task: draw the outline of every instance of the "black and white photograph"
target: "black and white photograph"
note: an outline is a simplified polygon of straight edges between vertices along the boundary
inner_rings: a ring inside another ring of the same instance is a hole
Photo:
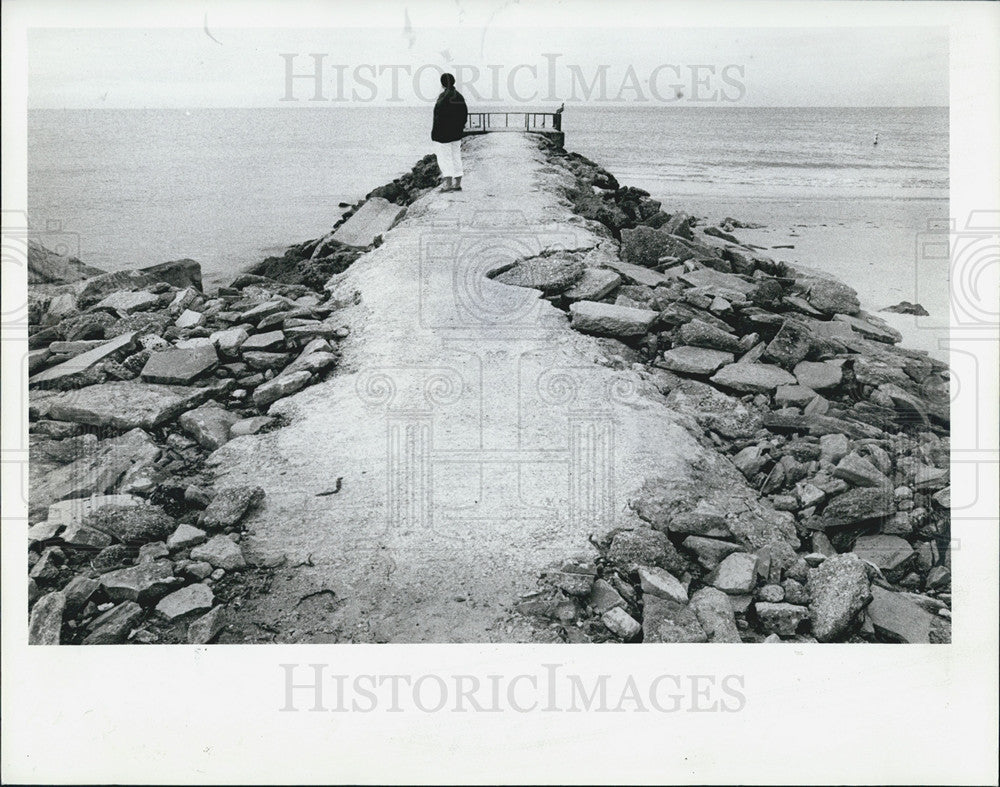
[[[998,329],[1000,322],[1000,4],[984,2],[562,2],[534,0],[123,3],[3,2],[3,585],[4,783],[997,783]]]

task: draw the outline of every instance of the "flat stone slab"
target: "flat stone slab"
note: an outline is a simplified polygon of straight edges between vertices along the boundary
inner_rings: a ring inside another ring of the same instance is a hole
[[[113,601],[137,601],[141,603],[157,598],[167,592],[175,583],[171,565],[168,561],[146,563],[105,573],[98,579],[108,597]]]
[[[200,404],[208,398],[209,391],[205,389],[156,384],[146,384],[136,381],[117,381],[88,386],[78,390],[69,391],[52,398],[49,403],[49,416],[56,420],[67,421],[101,427],[110,427],[123,430],[136,428],[151,429],[175,419],[179,414]]]
[[[33,375],[29,380],[29,384],[37,384],[61,380],[84,371],[103,359],[124,348],[132,346],[138,332],[128,332],[99,345],[55,366]]]
[[[675,372],[686,374],[707,376],[716,372],[720,367],[734,363],[734,353],[700,347],[680,346],[665,351],[657,365]]]
[[[208,586],[199,583],[184,587],[163,597],[156,606],[155,611],[170,621],[192,614],[205,611],[211,609],[214,602],[214,594]]]
[[[622,261],[608,260],[603,263],[605,267],[619,274],[626,279],[640,285],[655,287],[661,284],[669,284],[675,278],[638,265]]]
[[[926,644],[950,641],[950,635],[946,633],[948,625],[935,615],[925,610],[908,597],[873,585],[871,589],[873,599],[867,608],[867,614],[877,632],[893,641],[915,644]],[[932,637],[932,632],[939,635]]]
[[[797,382],[792,375],[780,367],[768,364],[746,363],[735,363],[723,367],[711,378],[712,382],[724,387],[741,392],[758,393],[768,393],[783,385],[793,385]]]
[[[733,292],[743,295],[748,295],[756,289],[755,285],[736,275],[719,272],[709,268],[705,268],[690,272],[682,273],[678,276],[681,280],[695,287],[706,287],[720,294],[727,292]]]
[[[817,391],[835,387],[842,382],[842,369],[840,365],[826,362],[817,362],[803,361],[795,365],[793,373],[799,384]]]
[[[125,313],[131,313],[138,310],[151,307],[159,302],[159,296],[147,291],[118,291],[107,296],[96,304],[97,308],[111,309]]]
[[[274,330],[254,335],[249,337],[242,343],[241,351],[272,351],[284,347],[285,337],[284,331],[278,330]]]
[[[216,366],[218,358],[214,345],[207,339],[207,343],[181,349],[177,348],[153,353],[142,370],[140,376],[144,381],[172,385],[185,385]]]
[[[865,318],[843,314],[835,314],[832,319],[847,324],[854,330],[867,338],[886,343],[895,344],[902,340],[901,334],[886,323],[880,319],[866,314]]]
[[[495,281],[512,286],[536,289],[547,295],[554,295],[562,292],[578,282],[583,275],[584,267],[582,262],[564,253],[559,253],[544,257],[533,257],[521,260],[495,274],[488,275]]]
[[[563,297],[570,301],[585,300],[599,300],[609,294],[622,283],[622,277],[613,270],[587,267],[578,281],[562,293]]]
[[[640,335],[646,333],[658,315],[655,311],[589,301],[578,301],[570,305],[571,326],[578,331],[599,335],[619,337]]]
[[[101,441],[94,452],[44,474],[31,474],[29,507],[32,512],[43,510],[55,502],[72,498],[82,498],[93,494],[102,495],[116,485],[125,473],[151,464],[160,456],[160,450],[145,432],[139,429],[134,429],[119,437]]]
[[[364,205],[333,233],[332,240],[349,246],[364,247],[371,245],[377,236],[382,235],[394,226],[405,214],[407,208],[391,203],[382,197],[374,197],[366,201]]]

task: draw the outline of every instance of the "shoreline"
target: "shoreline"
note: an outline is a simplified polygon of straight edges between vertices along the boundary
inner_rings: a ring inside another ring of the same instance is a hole
[[[437,168],[429,155],[404,176],[375,189],[349,209],[328,234],[251,266],[209,298],[188,266],[170,262],[157,273],[108,274],[35,297],[32,374],[45,376],[32,387],[32,469],[58,507],[44,519],[33,481],[31,572],[33,641],[210,641],[221,633],[226,613],[269,589],[279,565],[266,561],[249,566],[240,544],[255,509],[268,503],[257,486],[216,489],[209,456],[231,439],[282,428],[285,419],[267,415],[270,405],[339,373],[340,343],[351,335],[337,314],[353,304],[333,295],[331,284],[399,222],[408,206],[432,190]],[[567,194],[577,214],[616,251],[595,267],[565,254],[490,272],[495,281],[537,289],[570,315],[572,327],[607,336],[662,389],[668,406],[694,419],[709,450],[728,456],[775,510],[811,544],[811,553],[765,544],[776,568],[765,576],[766,598],[798,594],[826,559],[854,553],[837,524],[838,539],[816,540],[827,506],[856,490],[871,489],[938,464],[941,443],[940,362],[897,347],[892,329],[856,309],[850,294],[732,242],[681,214],[664,214],[642,190],[619,187],[615,177],[586,158],[541,144],[548,161],[571,175],[578,185]],[[635,639],[615,608],[646,628],[654,607],[628,601],[642,598],[650,582],[615,562],[623,544],[614,536],[604,543],[596,564],[582,571],[561,565],[548,585],[557,589],[533,607],[535,618],[573,606],[577,630],[591,632],[590,641]],[[894,484],[891,505],[874,492],[862,492],[847,531],[877,529],[871,538],[947,544],[947,471],[933,473],[916,489]],[[918,602],[897,595],[924,588],[939,641],[950,609],[949,555],[913,550],[886,563],[877,549],[866,553],[876,572],[861,568],[866,593],[893,595],[878,604]],[[849,385],[840,377],[816,390],[787,391],[781,408],[769,401],[778,385],[710,382],[705,361],[738,354],[764,356],[785,368],[782,386],[802,389],[795,372],[803,362],[823,367],[802,371],[832,375],[838,353],[867,359]],[[633,507],[661,541],[690,556],[670,567],[704,590],[716,587],[703,555],[682,545],[694,534],[711,541],[736,523],[708,507],[686,533],[650,514],[650,501],[632,500]],[[760,608],[747,616],[753,597],[731,622],[745,641],[763,641],[767,625],[800,642],[801,610]],[[814,290],[849,317],[832,336],[804,339],[784,324],[838,323],[812,303]],[[335,236],[369,205],[377,210],[363,231],[374,233],[366,246],[347,246]],[[824,439],[811,428],[816,424],[847,432],[847,449],[835,465],[822,463]],[[589,269],[619,280],[608,292],[590,289],[590,299],[568,297]],[[861,604],[829,639],[870,640]],[[599,581],[613,586],[621,601],[595,617],[585,602]],[[931,437],[890,439],[883,430],[917,418]],[[106,441],[117,441],[136,463],[117,475]],[[608,320],[648,320],[629,312],[652,313],[643,331],[608,329]],[[726,422],[718,402],[743,414],[755,429]],[[133,495],[94,504],[57,502],[86,499],[80,493]],[[800,619],[796,625],[761,622],[761,612]],[[597,315],[581,316],[577,302],[601,304]],[[699,590],[701,600],[717,613],[718,596]],[[929,404],[912,391],[932,381]],[[763,559],[744,541],[737,554]],[[259,638],[244,627],[224,637]],[[91,487],[72,486],[83,470]],[[825,485],[799,482],[820,473]],[[720,544],[741,543],[731,532]],[[165,383],[188,391],[158,391]],[[108,409],[111,393],[125,398]],[[591,578],[573,584],[565,574]]]

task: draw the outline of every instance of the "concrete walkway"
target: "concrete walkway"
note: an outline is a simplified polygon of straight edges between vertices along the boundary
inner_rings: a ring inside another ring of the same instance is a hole
[[[430,193],[411,206],[404,221],[339,278],[334,295],[350,305],[340,313],[350,329],[340,368],[331,379],[276,404],[271,410],[289,416],[291,425],[268,435],[237,438],[212,455],[220,486],[250,482],[266,489],[266,505],[249,521],[248,554],[271,561],[288,556],[267,595],[246,602],[236,616],[237,642],[242,636],[288,642],[403,642],[512,641],[530,636],[525,626],[512,623],[507,612],[520,594],[533,591],[539,570],[551,560],[592,553],[587,535],[636,522],[625,503],[648,476],[694,479],[693,468],[715,462],[675,420],[651,385],[632,370],[615,371],[599,341],[570,330],[567,317],[533,291],[500,285],[484,277],[488,271],[548,248],[589,248],[600,241],[558,196],[568,174],[547,162],[531,137],[508,134],[467,139],[464,192]]]

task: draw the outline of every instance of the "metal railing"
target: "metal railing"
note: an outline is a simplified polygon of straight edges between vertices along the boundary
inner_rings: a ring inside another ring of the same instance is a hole
[[[530,111],[518,112],[469,112],[465,130],[472,133],[483,133],[497,131],[554,132],[561,132],[562,112],[534,112]]]

